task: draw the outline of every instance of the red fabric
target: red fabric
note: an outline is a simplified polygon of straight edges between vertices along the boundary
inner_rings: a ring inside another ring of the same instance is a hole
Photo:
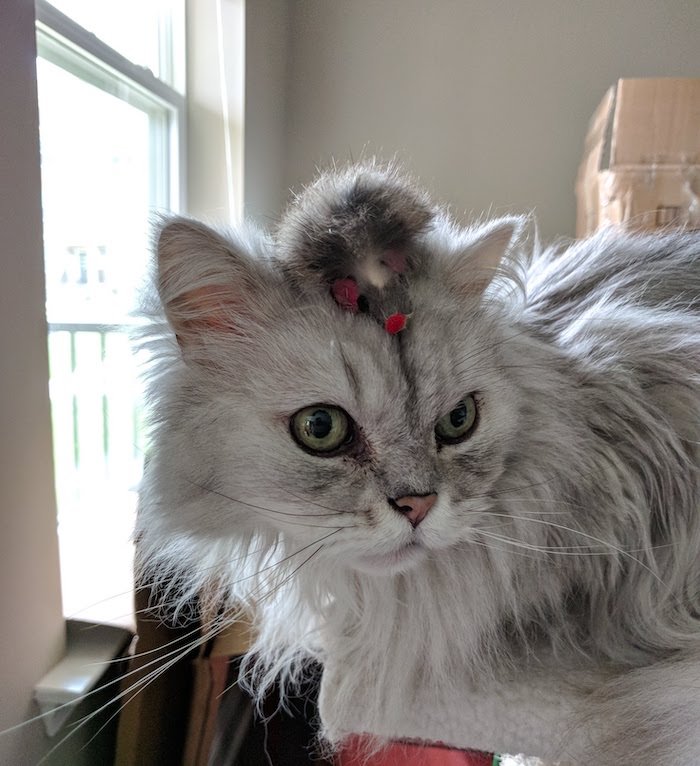
[[[494,755],[481,752],[456,750],[440,745],[427,745],[398,742],[392,744],[373,755],[367,756],[367,740],[359,735],[347,741],[336,758],[336,766],[492,766]]]
[[[332,294],[336,302],[342,308],[355,313],[359,311],[358,302],[359,293],[356,281],[352,277],[339,279],[334,282],[332,286]]]

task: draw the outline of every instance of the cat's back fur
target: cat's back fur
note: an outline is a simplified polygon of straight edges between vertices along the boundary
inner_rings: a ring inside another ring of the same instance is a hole
[[[302,656],[315,655],[333,667],[333,687],[324,687],[326,732],[340,730],[328,721],[357,720],[379,732],[411,736],[411,705],[416,692],[436,706],[547,668],[555,685],[573,668],[593,681],[560,686],[590,738],[575,763],[615,764],[634,750],[638,766],[700,761],[700,475],[700,237],[696,234],[629,235],[609,230],[582,241],[540,251],[527,241],[522,220],[504,219],[464,230],[394,171],[359,167],[324,177],[293,203],[280,230],[271,236],[242,232],[222,235],[179,218],[160,233],[158,289],[172,335],[160,342],[166,362],[153,387],[153,447],[144,482],[138,530],[142,566],[184,600],[201,591],[254,608],[259,626],[256,667],[261,683],[294,670]],[[346,445],[328,458],[302,450],[289,433],[294,416],[309,407],[340,407],[355,425]],[[455,443],[440,443],[435,424],[467,397],[479,408],[473,431]],[[437,500],[419,527],[406,524],[393,498],[429,495]],[[395,311],[406,318],[405,330],[390,335],[384,320]],[[449,740],[437,719],[429,738]],[[368,295],[367,310],[357,309],[357,294]]]

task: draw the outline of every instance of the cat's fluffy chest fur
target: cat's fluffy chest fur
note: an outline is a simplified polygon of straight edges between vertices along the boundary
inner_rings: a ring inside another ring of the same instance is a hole
[[[182,599],[203,589],[253,607],[259,621],[257,679],[292,673],[305,653],[327,660],[325,730],[332,738],[359,726],[389,737],[415,734],[466,746],[483,744],[453,739],[458,726],[416,729],[414,699],[437,710],[505,686],[544,685],[567,713],[558,723],[580,729],[575,762],[615,763],[634,746],[639,766],[700,755],[700,685],[669,692],[691,673],[700,676],[698,457],[700,397],[700,237],[688,235],[636,238],[606,233],[567,249],[528,254],[517,244],[519,221],[506,219],[463,231],[393,172],[364,166],[323,178],[294,204],[276,237],[243,231],[224,238],[193,222],[173,220],[160,235],[158,287],[167,320],[178,341],[161,340],[162,374],[154,380],[154,441],[143,489],[138,531],[142,565],[164,582],[176,582]],[[386,315],[398,311],[407,317],[406,328],[394,336],[385,330]],[[428,496],[431,507],[417,516],[406,511]]]

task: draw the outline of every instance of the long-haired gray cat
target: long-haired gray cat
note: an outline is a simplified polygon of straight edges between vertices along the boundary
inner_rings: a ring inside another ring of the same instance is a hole
[[[261,689],[278,675],[292,679],[309,655],[325,662],[321,704],[323,735],[334,743],[351,731],[445,741],[456,746],[524,752],[573,764],[700,764],[700,309],[700,239],[697,235],[629,236],[607,231],[565,249],[528,247],[520,219],[502,219],[464,230],[392,169],[366,165],[324,175],[293,203],[275,235],[248,229],[222,235],[196,222],[176,218],[163,227],[158,240],[158,291],[167,322],[153,325],[160,366],[153,379],[153,443],[142,494],[137,534],[143,574],[164,583],[168,597],[186,601],[198,592],[226,604],[215,630],[243,605],[255,614],[257,637],[248,665]]]

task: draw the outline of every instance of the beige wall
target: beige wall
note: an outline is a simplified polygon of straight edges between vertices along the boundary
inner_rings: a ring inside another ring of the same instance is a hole
[[[220,0],[223,48],[219,50],[217,7],[219,0],[189,0],[187,20],[188,70],[188,131],[187,206],[189,215],[214,223],[238,222],[244,215],[262,225],[270,224],[286,200],[284,172],[285,156],[285,117],[289,32],[289,0]],[[228,124],[222,106],[222,90],[226,92]],[[231,161],[228,167],[226,140],[227,133]]]
[[[245,0],[212,0],[190,0],[187,4],[187,58],[188,123],[187,130],[188,152],[186,180],[187,188],[187,214],[206,221],[230,223],[241,218],[243,209],[244,64],[245,50]],[[217,15],[217,5],[222,11]]]
[[[287,107],[285,184],[295,186],[309,179],[318,163],[376,153],[388,159],[396,153],[440,198],[453,204],[454,213],[536,209],[545,238],[573,233],[575,217],[574,181],[588,119],[607,87],[620,76],[700,76],[700,2],[696,0],[490,0],[342,0],[292,0],[291,7]]]
[[[34,10],[32,0],[1,0],[0,11],[0,225],[0,443],[0,732],[37,712],[31,700],[34,685],[62,654],[65,627],[61,612],[48,390],[48,372],[41,223],[38,132],[35,75]],[[41,722],[0,739],[0,762],[5,766],[25,766],[36,763],[49,746]]]
[[[295,0],[249,0],[246,4],[245,82],[245,145],[244,197],[245,215],[263,225],[269,225],[283,206],[287,196],[284,173],[286,143],[285,122],[286,109],[289,35],[289,11]]]

